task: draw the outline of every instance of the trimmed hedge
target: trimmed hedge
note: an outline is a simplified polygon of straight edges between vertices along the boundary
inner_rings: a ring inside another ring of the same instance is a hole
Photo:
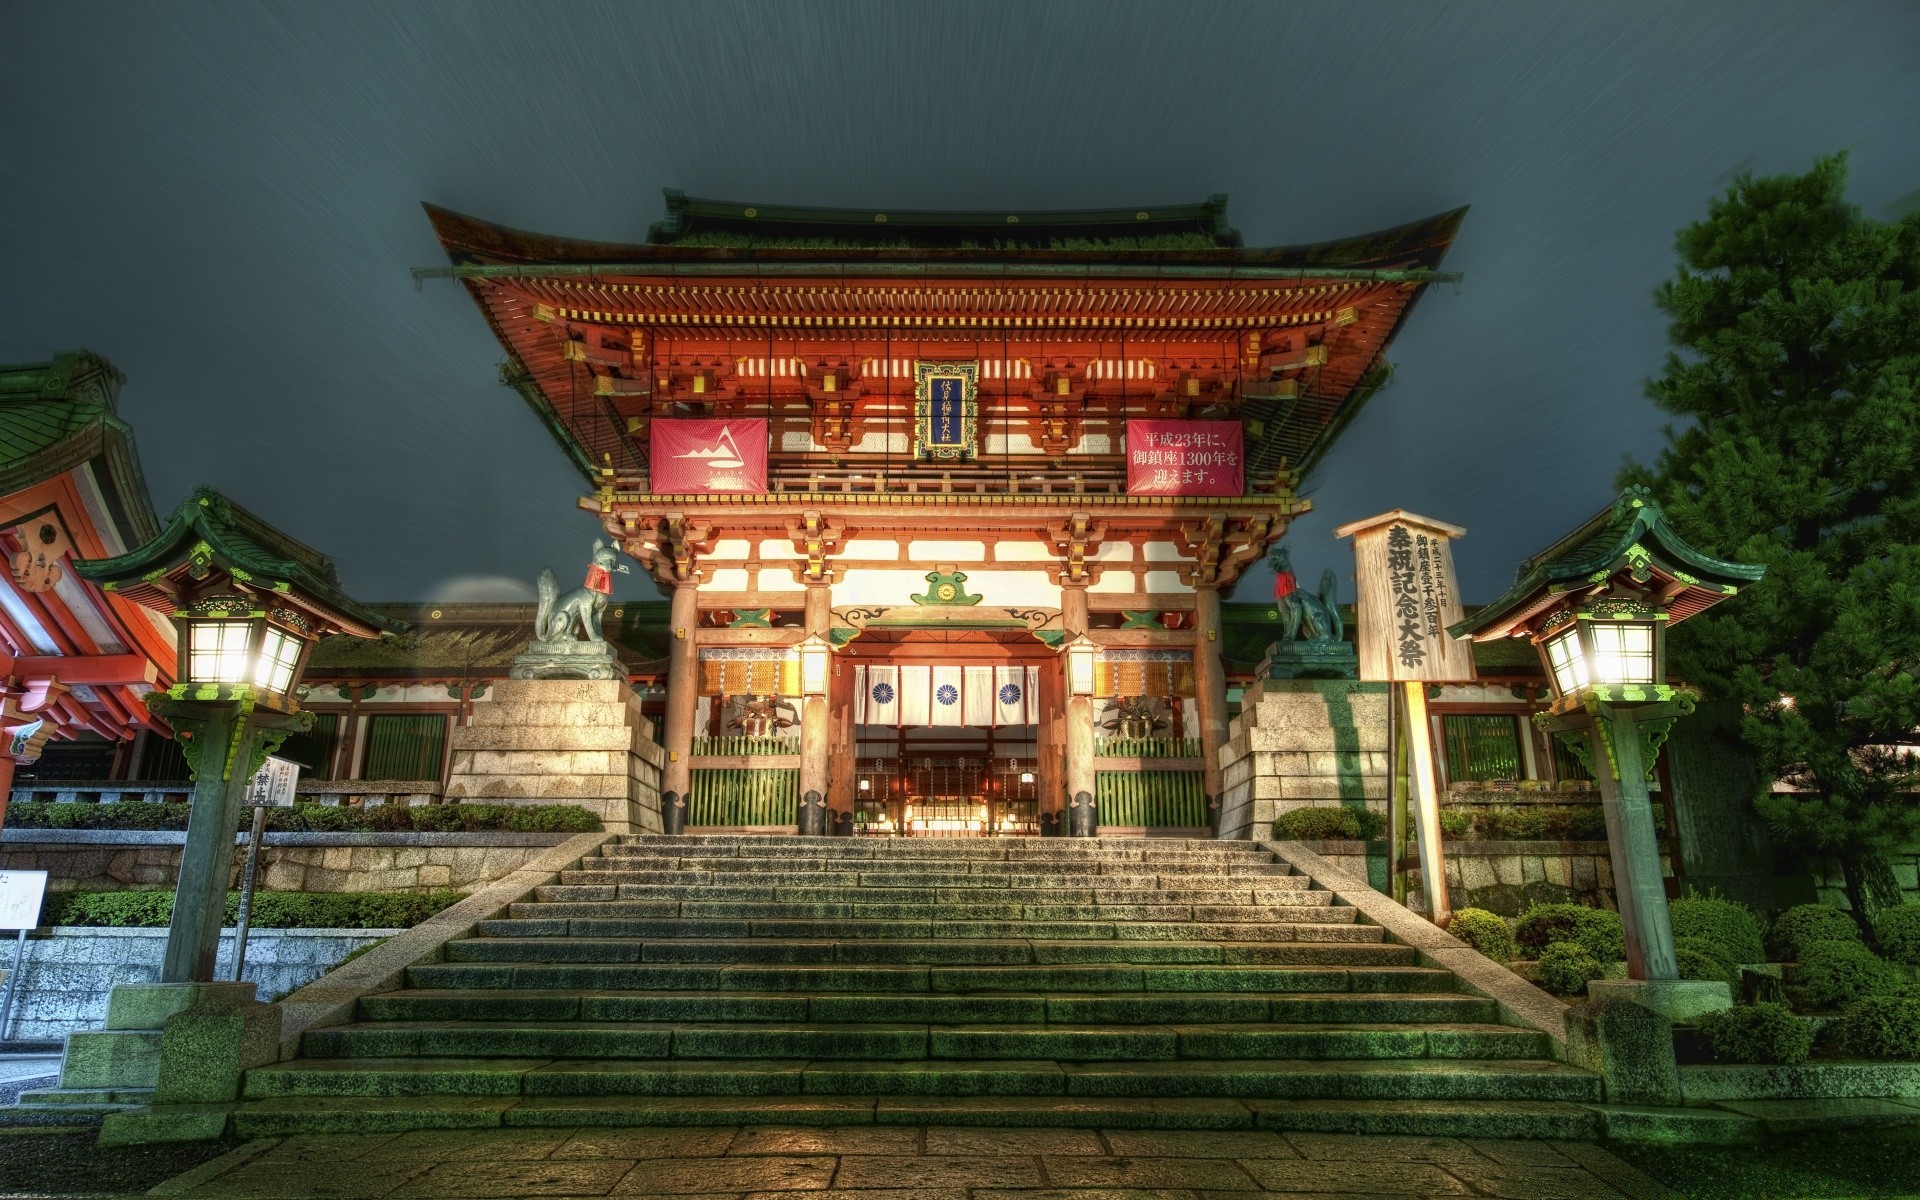
[[[1710,939],[1698,937],[1677,937],[1675,941],[1675,950],[1680,979],[1689,980],[1725,981],[1728,985],[1732,996],[1737,1002],[1741,994],[1741,980],[1738,966],[1719,943]]]
[[[1873,926],[1876,941],[1882,954],[1891,961],[1909,966],[1920,966],[1920,904],[1908,903],[1884,910],[1875,921]]]
[[[1604,977],[1604,965],[1584,945],[1569,940],[1550,944],[1541,952],[1536,966],[1541,984],[1546,990],[1560,996],[1573,996],[1582,992],[1590,980]]]
[[[1920,1060],[1920,998],[1900,995],[1882,995],[1864,998],[1848,1008],[1843,1021],[1842,1043],[1850,1054],[1875,1059]]]
[[[369,892],[331,893],[255,891],[251,922],[255,928],[401,928],[416,925],[463,898],[465,894],[451,890],[415,893]],[[46,925],[159,928],[168,926],[175,894],[171,889],[109,892],[56,892],[47,895],[40,920]],[[238,891],[227,893],[225,921],[229,926],[237,922]]]
[[[1283,814],[1273,822],[1273,836],[1279,840],[1370,840],[1383,836],[1385,819],[1371,811],[1340,806],[1322,806],[1296,809]]]
[[[1806,1062],[1812,1047],[1814,1032],[1811,1024],[1798,1018],[1783,1004],[1760,1003],[1749,1006],[1740,1006],[1703,1016],[1695,1024],[1710,1043],[1717,1059],[1730,1063],[1789,1064]]]
[[[390,804],[367,808],[302,803],[290,809],[269,809],[267,828],[270,832],[597,832],[602,828],[599,819],[587,809],[573,805],[510,806],[455,803],[407,807]],[[184,831],[187,827],[190,804],[135,802],[108,803],[37,802],[9,805],[4,822],[10,828],[87,830]],[[249,811],[238,827],[247,828],[252,820]]]
[[[1860,941],[1860,929],[1849,914],[1831,906],[1820,904],[1806,904],[1790,908],[1781,914],[1768,934],[1767,948],[1775,957],[1775,961],[1797,962],[1807,946],[1820,941]]]
[[[1595,841],[1606,839],[1604,811],[1598,804],[1569,805],[1530,804],[1509,806],[1461,806],[1441,811],[1441,829],[1447,836],[1463,839],[1504,840]],[[1657,831],[1664,832],[1664,809],[1657,806],[1653,809]]]
[[[1515,938],[1523,948],[1540,951],[1557,942],[1577,942],[1603,963],[1624,960],[1624,931],[1618,912],[1567,903],[1539,903],[1531,906],[1520,915],[1514,926]]]
[[[1503,918],[1487,910],[1475,908],[1456,910],[1446,928],[1447,932],[1496,962],[1508,962],[1516,956],[1516,945],[1511,931]]]
[[[1794,983],[1810,1003],[1823,1007],[1849,1004],[1864,997],[1891,993],[1901,986],[1902,980],[1899,972],[1858,941],[1828,940],[1813,942],[1802,949],[1794,976]]]
[[[1750,909],[1736,902],[1718,898],[1689,896],[1672,902],[1670,908],[1672,928],[1676,939],[1691,938],[1713,943],[1733,964],[1752,964],[1766,961],[1760,921]]]

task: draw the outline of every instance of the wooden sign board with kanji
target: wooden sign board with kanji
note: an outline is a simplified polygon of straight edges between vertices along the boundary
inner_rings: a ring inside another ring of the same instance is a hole
[[[1450,637],[1447,627],[1463,619],[1450,546],[1451,539],[1465,535],[1463,528],[1398,510],[1339,527],[1334,535],[1355,539],[1357,643],[1360,680],[1471,683],[1475,677],[1470,643]]]

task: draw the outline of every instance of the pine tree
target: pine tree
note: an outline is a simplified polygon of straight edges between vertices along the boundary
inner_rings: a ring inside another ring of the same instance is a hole
[[[1864,927],[1882,907],[1902,899],[1886,856],[1920,838],[1920,762],[1907,750],[1920,735],[1920,371],[1920,214],[1892,223],[1869,220],[1844,202],[1845,154],[1822,160],[1806,175],[1740,179],[1677,239],[1680,270],[1655,293],[1676,347],[1648,394],[1680,423],[1666,429],[1666,445],[1653,470],[1628,465],[1624,480],[1649,484],[1687,538],[1725,558],[1767,565],[1765,581],[1675,629],[1671,658],[1682,677],[1743,705],[1742,736],[1758,755],[1763,780],[1782,779],[1793,791],[1762,790],[1755,804],[1782,845],[1838,859],[1854,914]]]

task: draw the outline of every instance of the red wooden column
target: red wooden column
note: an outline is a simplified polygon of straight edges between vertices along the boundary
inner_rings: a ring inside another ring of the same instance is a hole
[[[1096,836],[1097,825],[1093,708],[1092,697],[1072,694],[1069,687],[1064,708],[1065,715],[1067,822],[1069,836]],[[1085,584],[1062,586],[1062,623],[1068,642],[1086,636],[1089,624],[1088,603]]]
[[[1227,738],[1227,710],[1226,683],[1221,653],[1221,604],[1218,586],[1196,585],[1196,624],[1193,654],[1196,700],[1203,767],[1203,787],[1209,823],[1218,834],[1221,793],[1220,756]]]
[[[697,630],[698,626],[697,583],[689,581],[676,584],[671,598],[669,622],[669,664],[664,737],[667,758],[662,781],[662,824],[667,833],[683,832],[690,812],[690,756],[698,689]]]

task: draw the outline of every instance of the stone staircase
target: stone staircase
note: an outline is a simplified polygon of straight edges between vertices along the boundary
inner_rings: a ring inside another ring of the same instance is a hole
[[[235,1126],[241,1135],[489,1125],[908,1124],[1280,1129],[1562,1138],[1598,1137],[1599,1077],[1550,1060],[1544,1033],[1499,1024],[1494,1001],[1467,993],[1450,971],[1417,966],[1416,955],[1268,852],[1248,842],[1096,839],[805,839],[789,837],[641,836],[610,843],[471,938],[447,943],[443,961],[411,968],[404,989],[362,997],[356,1023],[307,1032],[301,1058],[248,1072]]]

